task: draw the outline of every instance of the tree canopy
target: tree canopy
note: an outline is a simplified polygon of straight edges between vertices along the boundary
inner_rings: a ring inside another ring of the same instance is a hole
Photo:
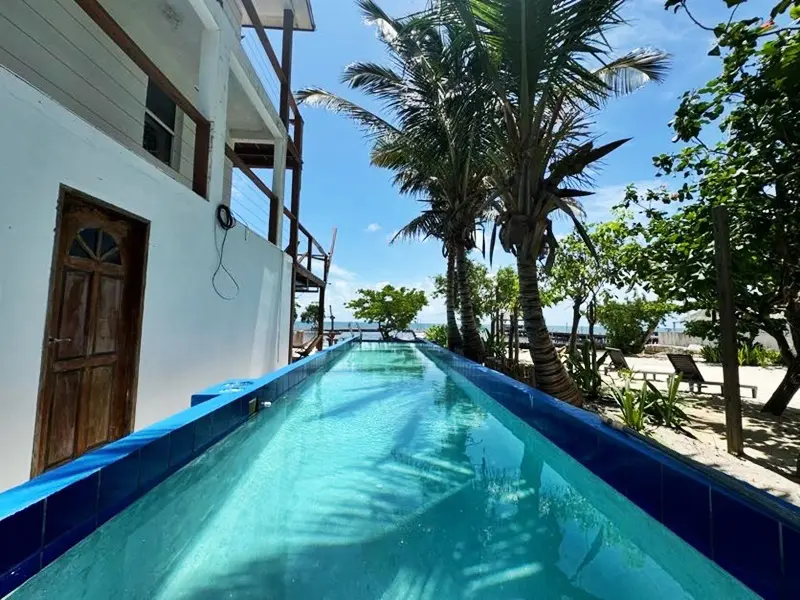
[[[319,318],[319,302],[312,302],[308,304],[300,315],[300,321],[303,323],[309,323],[307,324],[317,323]]]
[[[378,290],[368,289],[358,289],[358,297],[346,304],[353,312],[353,316],[358,320],[376,323],[383,339],[387,340],[391,338],[391,333],[406,330],[419,313],[428,304],[424,291],[402,287],[397,288],[391,285],[387,285]]]
[[[734,305],[741,328],[748,331],[764,330],[775,337],[788,370],[786,378],[764,409],[780,414],[800,385],[800,362],[794,349],[800,348],[800,210],[800,40],[797,27],[778,23],[787,11],[791,20],[800,18],[798,3],[779,1],[768,18],[731,19],[713,27],[698,24],[712,32],[717,42],[710,55],[722,57],[721,73],[700,89],[684,93],[672,124],[676,141],[686,145],[680,150],[653,158],[660,175],[676,175],[681,183],[673,193],[665,187],[641,191],[630,189],[625,203],[639,208],[640,221],[635,226],[648,251],[634,269],[659,297],[679,302],[684,309],[713,310],[716,306],[716,276],[712,214],[712,207],[724,205],[728,209],[732,258]],[[670,0],[665,5],[691,13],[688,1]],[[717,128],[723,135],[715,144],[702,139]],[[729,7],[745,3],[728,1]]]

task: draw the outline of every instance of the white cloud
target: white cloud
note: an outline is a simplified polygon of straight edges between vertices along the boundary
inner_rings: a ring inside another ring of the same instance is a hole
[[[341,267],[337,263],[332,263],[329,272],[330,278],[341,279],[341,280],[352,281],[357,276],[352,272]]]
[[[379,231],[382,227],[377,223],[371,223],[366,227],[365,231],[371,233]]]

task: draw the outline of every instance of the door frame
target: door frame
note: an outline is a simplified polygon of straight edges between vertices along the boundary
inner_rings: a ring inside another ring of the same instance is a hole
[[[73,200],[108,214],[112,218],[122,218],[130,223],[131,236],[135,241],[139,263],[130,270],[131,302],[132,310],[125,315],[131,320],[128,330],[127,350],[122,353],[126,378],[129,383],[125,410],[127,422],[126,436],[133,431],[136,409],[146,275],[149,252],[150,221],[104,201],[62,184],[59,189],[57,204],[44,327],[41,344],[42,348],[30,474],[31,479],[45,471],[46,437],[42,430],[49,404],[46,394],[50,363],[48,338],[51,331],[55,331],[59,318],[58,309],[55,305],[60,250],[62,245],[62,225],[65,206]]]

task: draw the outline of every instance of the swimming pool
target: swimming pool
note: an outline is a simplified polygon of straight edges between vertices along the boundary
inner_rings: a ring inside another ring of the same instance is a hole
[[[361,344],[283,395],[277,402],[182,468],[47,567],[13,594],[13,598],[193,598],[369,599],[530,598],[754,598],[754,594],[473,385],[442,368],[413,344]]]

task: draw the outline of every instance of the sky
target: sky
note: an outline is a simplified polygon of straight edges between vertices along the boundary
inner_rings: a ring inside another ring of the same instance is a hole
[[[390,173],[369,165],[370,144],[352,121],[319,108],[301,107],[305,123],[301,221],[323,245],[329,244],[333,227],[338,230],[326,304],[330,304],[338,322],[354,320],[346,304],[359,290],[389,284],[423,289],[429,295],[429,305],[419,314],[418,323],[445,322],[444,301],[430,297],[433,276],[446,270],[441,248],[435,241],[388,243],[395,232],[419,213],[419,203],[409,196],[401,196],[392,186]],[[685,14],[663,10],[663,0],[628,0],[623,13],[631,25],[612,31],[608,39],[617,54],[648,45],[671,53],[673,65],[663,85],[652,84],[626,98],[614,100],[596,117],[595,129],[604,143],[629,136],[633,139],[609,156],[595,178],[595,195],[585,198],[584,205],[589,222],[609,219],[611,207],[621,200],[626,186],[632,183],[642,187],[658,185],[651,159],[654,155],[675,150],[668,125],[684,91],[700,87],[719,72],[719,60],[706,54],[713,45],[713,35],[694,27]],[[373,28],[365,25],[353,0],[311,0],[318,31],[295,34],[293,89],[311,86],[321,87],[375,109],[368,99],[339,82],[343,69],[354,60],[385,62],[386,53]],[[711,26],[728,17],[722,0],[700,0],[690,3],[697,18]],[[390,14],[398,17],[423,8],[426,0],[384,0],[378,3]],[[557,326],[570,322],[571,309],[565,305],[544,309],[548,325]],[[736,17],[767,16],[771,2],[749,1],[740,10]],[[512,258],[498,247],[490,270],[512,263]],[[566,234],[572,229],[567,220],[556,222],[556,234]],[[316,293],[298,296],[301,307],[316,299]],[[479,254],[473,253],[473,259],[483,260]]]

